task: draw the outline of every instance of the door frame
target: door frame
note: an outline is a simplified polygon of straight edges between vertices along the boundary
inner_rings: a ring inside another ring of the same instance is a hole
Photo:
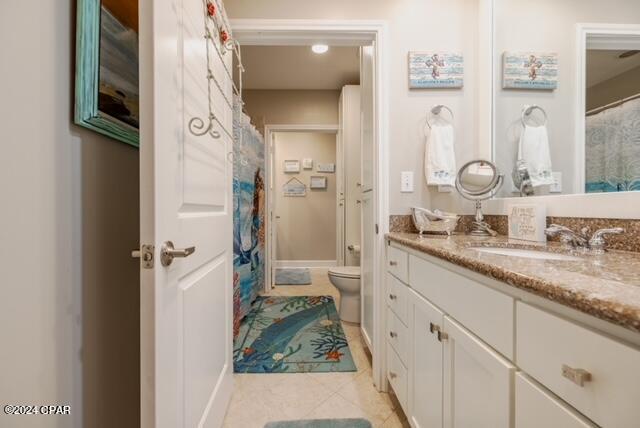
[[[265,124],[264,128],[265,138],[265,171],[268,178],[268,188],[270,191],[266,192],[266,199],[267,207],[265,255],[266,267],[266,277],[264,291],[269,293],[273,286],[275,262],[276,260],[275,247],[277,240],[275,224],[273,213],[275,209],[275,201],[273,189],[274,183],[274,175],[275,149],[273,141],[273,137],[275,133],[293,132],[310,132],[336,134],[336,139],[339,127],[337,124],[320,125],[320,124]]]
[[[374,71],[374,185],[373,195],[374,207],[374,221],[377,229],[374,238],[373,258],[379,262],[374,268],[373,277],[373,290],[374,294],[373,317],[374,321],[373,332],[375,346],[372,350],[373,364],[373,381],[379,390],[384,391],[388,390],[388,382],[385,375],[386,365],[384,347],[385,340],[383,328],[384,324],[384,305],[383,292],[386,267],[382,261],[386,259],[385,236],[389,229],[389,167],[388,163],[389,143],[389,116],[388,112],[389,64],[388,30],[386,20],[316,20],[234,19],[231,23],[236,40],[245,45],[290,45],[307,46],[320,41],[333,46],[361,46],[375,44]]]

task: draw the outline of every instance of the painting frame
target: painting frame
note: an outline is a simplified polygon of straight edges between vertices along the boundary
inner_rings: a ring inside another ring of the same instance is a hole
[[[288,160],[284,160],[284,164],[283,165],[284,169],[284,173],[290,174],[293,173],[299,173],[300,171],[300,164],[299,160],[294,160],[290,159]]]
[[[558,87],[559,70],[558,59],[559,56],[557,52],[516,51],[504,51],[502,55],[502,89],[511,90],[555,91]]]
[[[326,190],[327,188],[327,176],[310,176],[310,183],[309,188],[313,190]]]
[[[432,50],[434,51],[409,51],[407,56],[408,62],[408,85],[409,89],[460,89],[464,87],[464,55],[458,52],[452,51]],[[431,67],[431,73],[429,73],[429,67]]]
[[[76,124],[132,146],[139,149],[139,130],[132,126],[99,110],[100,35],[101,15],[101,0],[77,0],[76,25],[75,103],[74,120]]]

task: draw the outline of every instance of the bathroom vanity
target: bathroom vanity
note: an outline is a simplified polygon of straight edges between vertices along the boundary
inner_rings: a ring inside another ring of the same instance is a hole
[[[601,255],[569,254],[557,244],[515,245],[503,237],[479,239],[464,235],[423,237],[408,233],[387,234],[386,322],[386,372],[388,380],[413,427],[571,428],[599,426],[621,428],[638,427],[640,418],[640,254],[614,251]],[[514,249],[521,254],[507,256]],[[478,251],[479,246],[492,251]]]

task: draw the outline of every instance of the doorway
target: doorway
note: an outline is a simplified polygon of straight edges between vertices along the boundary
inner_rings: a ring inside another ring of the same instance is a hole
[[[382,296],[382,290],[385,267],[381,262],[385,256],[384,234],[388,229],[388,168],[386,164],[387,140],[386,106],[385,80],[387,72],[385,66],[385,24],[381,22],[335,22],[288,20],[233,20],[231,24],[234,30],[234,35],[241,45],[262,46],[311,46],[320,40],[332,46],[353,46],[366,48],[369,64],[368,78],[371,86],[369,127],[362,134],[369,136],[368,145],[370,152],[363,152],[363,158],[370,162],[364,169],[361,184],[368,183],[367,195],[363,193],[362,198],[371,212],[362,214],[362,239],[370,244],[363,245],[362,288],[362,318],[365,323],[361,328],[364,339],[372,353],[373,361],[373,380],[379,389],[384,390],[388,387],[383,374],[385,365],[382,347],[376,347],[376,343],[384,343],[383,332],[379,331],[383,321],[383,303],[375,296]],[[278,219],[267,217],[267,228]],[[270,145],[272,141],[265,131],[265,136]],[[272,245],[266,247],[273,251]]]

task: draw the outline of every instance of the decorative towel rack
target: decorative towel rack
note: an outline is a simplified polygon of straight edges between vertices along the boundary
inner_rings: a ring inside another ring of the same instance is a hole
[[[544,123],[540,126],[545,126],[547,123],[548,118],[546,112],[543,108],[539,106],[534,104],[535,105],[526,106],[526,104],[523,108],[521,116],[521,121],[524,127],[525,125],[526,127],[526,119],[529,118],[534,110],[539,110],[542,112],[544,119]]]
[[[188,125],[189,131],[196,136],[201,136],[208,134],[215,139],[220,138],[221,133],[214,129],[214,122],[233,140],[231,133],[213,112],[213,104],[212,85],[215,85],[229,107],[232,111],[234,110],[233,101],[228,99],[223,90],[223,86],[217,79],[212,70],[212,51],[217,54],[223,66],[226,76],[231,82],[234,94],[238,96],[241,109],[244,104],[242,100],[242,76],[245,71],[242,62],[240,45],[232,36],[231,29],[223,6],[219,0],[202,0],[205,32],[204,37],[206,45],[207,75],[208,118],[204,119],[196,116],[190,119]],[[223,58],[228,52],[232,52],[237,60],[239,88],[234,84],[232,72],[228,68]]]
[[[431,129],[431,124],[429,120],[430,117],[434,117],[442,115],[441,114],[443,109],[444,109],[449,112],[449,113],[451,117],[451,121],[453,121],[454,117],[453,111],[447,106],[442,104],[439,104],[432,107],[427,114],[426,121],[427,126]]]

